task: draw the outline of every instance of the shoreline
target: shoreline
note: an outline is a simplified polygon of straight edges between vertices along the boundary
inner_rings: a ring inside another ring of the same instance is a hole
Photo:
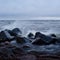
[[[14,28],[13,30],[9,30],[5,29],[5,30],[0,32],[0,51],[1,55],[0,53],[0,59],[3,60],[7,59],[7,60],[11,59],[10,60],[14,59],[17,60],[48,60],[48,59],[52,60],[50,59],[55,60],[53,59],[58,60],[60,59],[60,38],[55,35],[56,34],[51,34],[50,36],[43,34],[39,32],[36,32],[35,35],[32,33],[30,33],[26,36],[28,37],[23,37],[22,34],[21,30],[18,28]]]

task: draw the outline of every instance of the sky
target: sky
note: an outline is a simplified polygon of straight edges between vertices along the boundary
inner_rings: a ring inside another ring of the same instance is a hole
[[[20,19],[24,18],[25,19],[30,19],[31,18],[32,19],[33,18],[37,19],[35,18],[44,17],[60,17],[60,0],[0,0],[0,19],[4,18],[2,17],[7,18],[11,18]]]

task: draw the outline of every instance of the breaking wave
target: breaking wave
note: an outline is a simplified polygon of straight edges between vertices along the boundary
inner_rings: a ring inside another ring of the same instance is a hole
[[[3,24],[1,23],[2,21],[0,23],[0,27],[2,24],[2,27],[0,28],[1,30],[8,29],[12,30],[12,29],[16,28],[20,28],[20,29],[23,33],[25,35],[29,33],[30,32],[34,33],[34,35],[36,31],[43,32],[41,33],[47,34],[56,33],[60,33],[60,21],[58,20],[52,21],[54,20],[48,20],[50,21],[46,20],[13,20],[15,21],[10,20],[9,22],[9,20],[5,21],[7,20],[3,21]]]

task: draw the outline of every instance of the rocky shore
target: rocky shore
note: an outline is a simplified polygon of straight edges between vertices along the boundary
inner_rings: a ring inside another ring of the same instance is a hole
[[[40,32],[36,32],[35,35],[32,33],[30,33],[26,36],[28,37],[24,37],[22,34],[22,31],[18,28],[14,28],[13,30],[9,30],[7,29],[3,31],[0,32],[0,60],[14,60],[12,59],[17,60],[60,60],[60,37],[59,37],[54,34],[47,35],[43,34]]]

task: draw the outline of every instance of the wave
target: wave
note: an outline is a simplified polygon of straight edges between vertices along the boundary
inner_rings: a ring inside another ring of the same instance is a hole
[[[52,21],[48,20],[50,21],[45,20],[47,21],[41,20],[34,20],[36,21],[32,20],[23,20],[25,21],[19,20],[15,20],[13,23],[12,20],[9,20],[11,21],[10,25],[9,22],[8,24],[3,26],[2,28],[3,30],[6,29],[10,29],[11,30],[15,28],[19,28],[23,33],[23,35],[25,35],[29,33],[30,32],[34,33],[34,35],[36,31],[43,32],[41,33],[47,34],[56,33],[60,33],[60,21],[59,20],[57,21],[50,20]],[[4,22],[7,23],[8,21]]]

